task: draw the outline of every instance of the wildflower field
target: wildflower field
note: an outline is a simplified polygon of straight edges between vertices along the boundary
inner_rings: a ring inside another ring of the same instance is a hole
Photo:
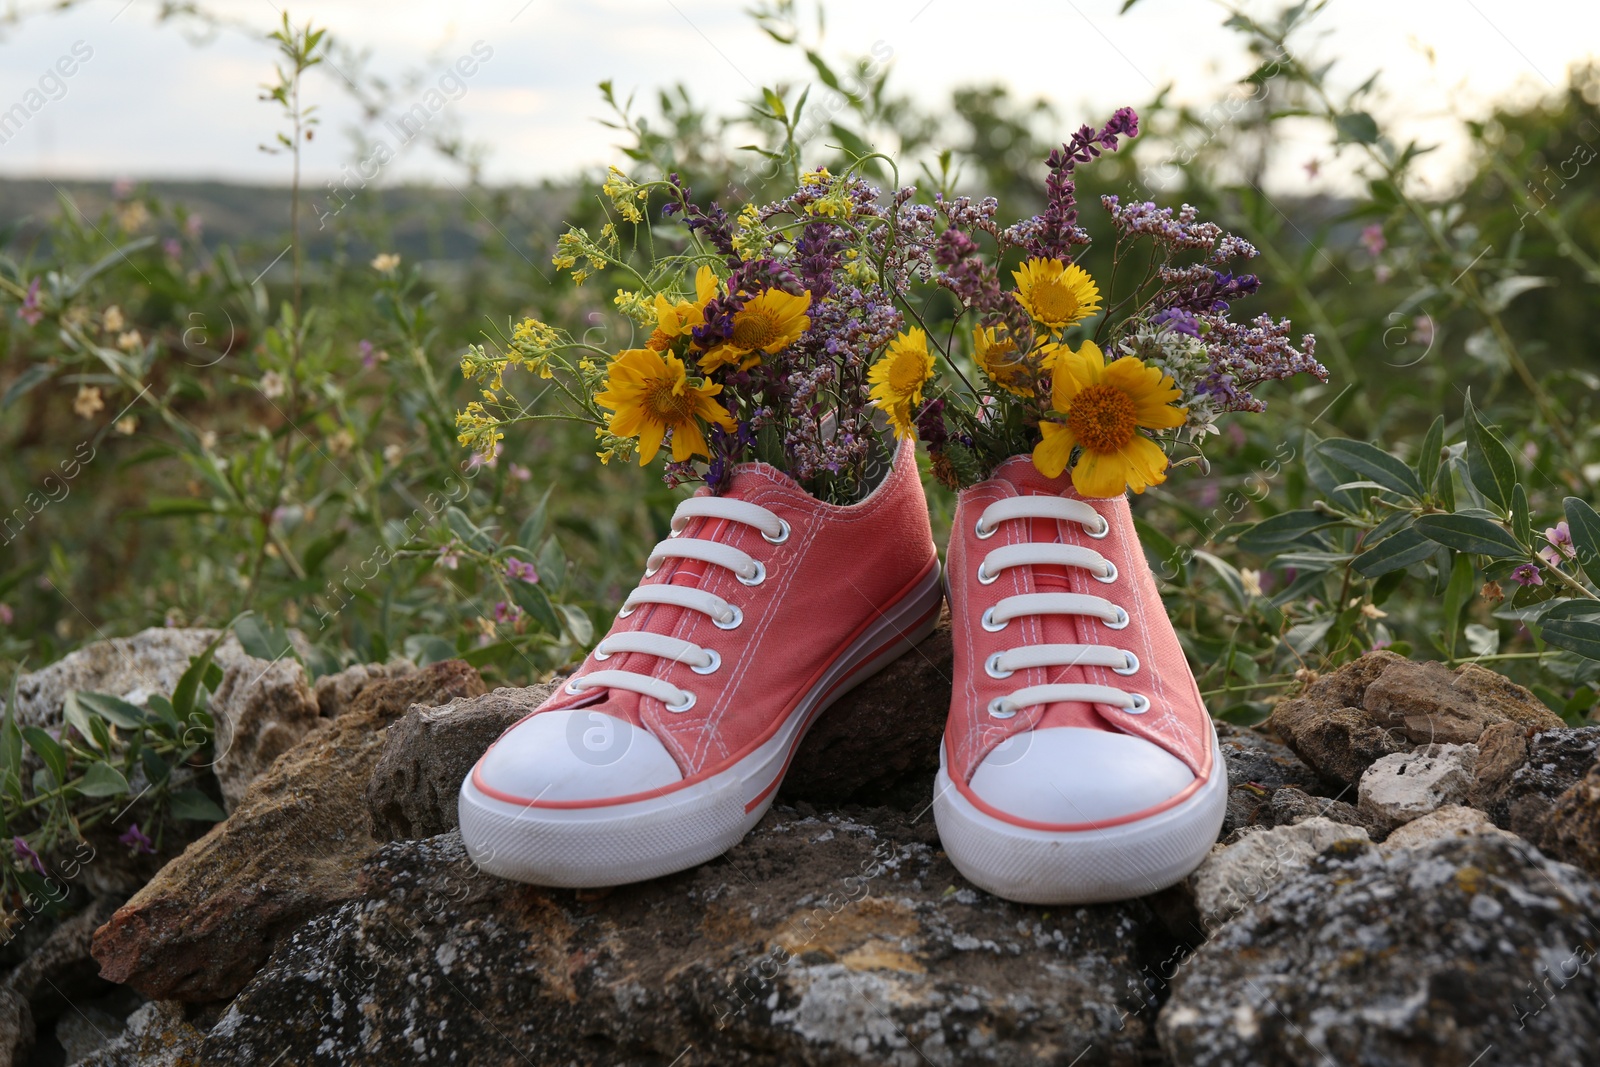
[[[853,500],[894,437],[917,437],[936,524],[947,524],[955,490],[1019,451],[1092,493],[1134,488],[1136,523],[1210,710],[1225,720],[1253,724],[1305,679],[1379,647],[1445,663],[1482,662],[1523,683],[1573,726],[1594,721],[1600,696],[1600,365],[1592,351],[1600,275],[1600,68],[1576,68],[1542,99],[1465,123],[1471,167],[1447,190],[1415,180],[1428,145],[1397,141],[1369,104],[1381,81],[1336,94],[1313,32],[1317,4],[1228,19],[1254,59],[1210,108],[1171,107],[1162,93],[1110,115],[1067,115],[990,85],[960,86],[937,108],[903,95],[881,57],[831,55],[788,3],[753,13],[766,32],[805,54],[816,84],[767,86],[741,116],[670,90],[639,99],[599,86],[621,147],[614,168],[535,189],[484,186],[462,145],[436,144],[462,167],[455,191],[326,190],[301,183],[299,150],[317,126],[315,93],[340,91],[311,75],[338,43],[289,13],[271,41],[277,71],[256,107],[275,109],[284,188],[281,236],[230,244],[190,205],[143,184],[70,189],[0,223],[0,685],[87,642],[159,625],[233,628],[256,655],[300,657],[313,677],[364,661],[466,659],[497,685],[541,679],[582,657],[623,598],[682,496],[742,459],[782,457],[820,497]],[[132,730],[144,747],[3,731],[0,759],[19,767],[24,745],[45,759],[46,779],[5,784],[10,835],[78,816],[132,767],[182,763],[206,740],[183,729],[191,708]],[[1347,196],[1263,190],[1263,175],[1282,165],[1286,126],[1318,132],[1321,148],[1289,163],[1309,177],[1338,161],[1362,176]],[[808,379],[778,373],[778,353],[812,344],[819,354]],[[145,827],[197,813],[157,790]]]

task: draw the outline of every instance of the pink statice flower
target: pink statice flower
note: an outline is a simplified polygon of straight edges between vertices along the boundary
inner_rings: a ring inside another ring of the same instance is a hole
[[[1372,256],[1377,257],[1388,246],[1382,225],[1374,223],[1364,228],[1360,236],[1359,241],[1362,245]]]
[[[39,298],[40,281],[36,276],[30,284],[23,302],[17,312],[17,317],[31,326],[37,325],[44,315]]]
[[[514,462],[509,464],[508,473],[512,479],[521,482],[527,482],[531,480],[531,469]]]
[[[14,614],[12,608],[6,603],[0,602],[0,626],[10,626],[14,620]]]
[[[453,571],[458,569],[460,561],[459,547],[453,542],[440,547],[434,566],[438,568],[447,569]]]
[[[1549,545],[1538,553],[1550,566],[1557,567],[1564,560],[1572,560],[1576,558],[1576,550],[1572,540],[1568,523],[1564,520],[1544,531],[1544,536]]]
[[[496,603],[494,611],[494,617],[496,622],[505,624],[514,623],[522,616],[522,610],[516,605],[501,601]]]

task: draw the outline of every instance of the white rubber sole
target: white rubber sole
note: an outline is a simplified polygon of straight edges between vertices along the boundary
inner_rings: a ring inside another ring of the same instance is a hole
[[[1213,773],[1207,783],[1185,802],[1143,820],[1107,828],[1065,832],[1049,832],[1017,826],[979,811],[953,784],[947,773],[942,743],[940,768],[935,784],[934,813],[943,848],[959,872],[976,886],[1005,899],[1028,904],[1069,905],[1131,899],[1149,894],[1179,882],[1201,864],[1215,842],[1227,811],[1227,774],[1213,730]]]
[[[810,726],[825,708],[921,641],[936,627],[942,592],[940,568],[934,567],[923,581],[857,638],[797,705],[775,734],[758,748],[717,775],[656,797],[624,804],[579,808],[534,807],[491,798],[477,789],[469,775],[462,785],[458,805],[462,838],[470,857],[481,870],[502,877],[544,886],[587,888],[626,884],[680,871],[714,858],[737,844],[767,812],[791,758]]]

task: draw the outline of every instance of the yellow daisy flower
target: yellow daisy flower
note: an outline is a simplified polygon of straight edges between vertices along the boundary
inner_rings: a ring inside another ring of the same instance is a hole
[[[606,427],[611,435],[621,438],[638,438],[641,467],[655,458],[667,431],[672,430],[672,458],[680,463],[696,455],[710,457],[707,443],[699,423],[702,419],[732,432],[736,425],[726,409],[712,398],[723,390],[721,385],[709,383],[689,384],[684,361],[672,353],[662,354],[649,349],[633,349],[620,352],[610,365],[605,389],[593,397],[598,405],[614,412]]]
[[[697,271],[695,281],[696,297],[694,301],[671,301],[663,294],[656,294],[654,304],[658,323],[646,347],[664,352],[675,338],[688,335],[693,328],[703,323],[705,307],[718,293],[718,279],[711,267],[702,265]]]
[[[1060,331],[1096,313],[1100,308],[1100,293],[1092,278],[1077,265],[1064,266],[1061,260],[1033,258],[1028,260],[1013,274],[1016,284],[1016,298],[1033,320],[1055,331]]]
[[[914,409],[921,405],[923,388],[933,375],[934,359],[927,347],[925,331],[913,328],[898,335],[889,345],[885,353],[869,370],[870,396],[874,404],[886,412],[897,439],[914,437]]]
[[[1034,374],[1052,369],[1059,345],[1051,343],[1038,346],[1028,358],[1019,353],[1015,342],[1004,326],[987,328],[975,327],[973,335],[975,359],[984,373],[994,384],[1016,396],[1030,398],[1035,395],[1032,381]]]
[[[1155,442],[1137,432],[1139,428],[1166,429],[1184,425],[1188,409],[1170,406],[1181,394],[1170,377],[1129,355],[1107,364],[1099,347],[1087,339],[1076,352],[1061,347],[1053,372],[1052,408],[1065,422],[1041,422],[1042,439],[1033,451],[1033,462],[1039,471],[1052,479],[1064,472],[1075,445],[1083,450],[1071,476],[1075,488],[1084,497],[1114,497],[1131,488],[1136,494],[1164,481],[1168,459]]]
[[[795,342],[810,326],[808,311],[812,299],[809,290],[798,297],[774,288],[768,288],[749,298],[733,317],[733,334],[730,340],[710,350],[699,358],[700,370],[709,373],[725,365],[736,364],[743,370],[760,363],[760,353],[772,354]]]

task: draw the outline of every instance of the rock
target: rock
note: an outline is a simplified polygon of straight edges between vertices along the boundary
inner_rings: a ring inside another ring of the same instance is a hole
[[[1484,813],[1474,808],[1453,804],[1441,807],[1434,811],[1406,823],[1393,831],[1384,841],[1382,847],[1386,849],[1422,847],[1442,838],[1462,837],[1483,834],[1497,834],[1510,837],[1515,836],[1495,826]]]
[[[355,895],[357,868],[377,844],[369,834],[364,791],[382,748],[382,727],[416,703],[433,704],[485,691],[477,672],[460,661],[445,661],[416,673],[368,685],[341,716],[314,729],[251,784],[237,809],[165,868],[95,933],[93,954],[106,978],[130,985],[148,998],[199,1001],[223,1000],[238,991],[267,957],[277,940],[316,912]]]
[[[27,1062],[36,1040],[36,1028],[27,999],[8,989],[0,988],[0,1067],[13,1067]]]
[[[797,1063],[849,1065],[1061,1062],[1134,1064],[1153,1054],[1148,975],[1176,960],[1143,901],[1051,910],[1004,902],[966,886],[936,847],[930,819],[880,807],[813,818],[781,805],[726,856],[680,874],[599,894],[537,888],[484,876],[471,865],[456,833],[387,845],[365,863],[361,896],[311,920],[283,944],[205,1037],[207,1064],[316,1063],[456,1062],[489,1065],[655,1063]]]
[[[268,661],[248,657],[228,667],[209,705],[216,725],[214,768],[227,811],[236,808],[249,784],[320,721],[318,701],[299,662],[290,658]]]
[[[71,691],[106,692],[140,705],[152,695],[170,695],[194,655],[199,655],[217,634],[216,630],[151,627],[130,637],[95,642],[72,652],[55,663],[19,677],[16,716],[19,725],[53,726],[60,723],[64,697]],[[219,646],[213,660],[224,670],[249,658],[231,633]],[[303,637],[291,633],[291,638],[303,643]]]
[[[186,1020],[182,1004],[174,1001],[153,1001],[145,1004],[128,1016],[121,1032],[96,1051],[76,1063],[72,1067],[199,1067],[207,1062],[201,1054],[202,1032]],[[274,1067],[268,1058],[261,1062],[268,1067]],[[309,1058],[301,1062],[313,1062]]]
[[[355,665],[333,674],[325,675],[316,681],[315,695],[322,717],[331,718],[343,713],[364,688],[378,681],[402,677],[414,673],[417,668],[408,662],[403,661],[392,664],[377,664]]]
[[[1294,697],[1277,703],[1265,725],[1326,781],[1338,786],[1353,785],[1372,760],[1403,749],[1403,742],[1372,721],[1360,706],[1366,689],[1387,667],[1405,658],[1385,650],[1370,652],[1327,675],[1316,678]]]
[[[388,728],[382,752],[364,794],[374,836],[379,842],[431,837],[458,827],[457,797],[460,786],[480,756],[508,728],[548,698],[553,684],[526,688],[500,688],[488,694],[458,699],[436,707],[414,707]]]
[[[1401,727],[1412,744],[1475,744],[1485,729],[1498,723],[1513,722],[1535,730],[1563,727],[1563,721],[1527,689],[1490,670],[1469,662],[1452,670],[1437,662],[1402,661],[1390,664],[1365,690],[1362,707],[1384,725]]]
[[[1202,928],[1209,934],[1255,902],[1283,880],[1306,869],[1312,858],[1335,843],[1347,841],[1369,842],[1366,830],[1315,816],[1293,825],[1246,831],[1235,844],[1214,851],[1189,878]]]
[[[1600,985],[1594,960],[1600,941],[1588,919],[1600,906],[1600,885],[1574,868],[1548,859],[1527,843],[1504,835],[1444,838],[1419,848],[1380,849],[1353,843],[1338,844],[1218,931],[1180,970],[1158,1024],[1162,1048],[1178,1065],[1339,1064],[1573,1064],[1591,1061],[1600,1022]]]
[[[1472,793],[1475,783],[1474,772],[1478,751],[1475,745],[1433,745],[1411,753],[1398,753],[1383,757],[1371,765],[1360,780],[1358,808],[1368,816],[1385,821],[1392,827],[1414,820],[1443,806],[1464,803]]]
[[[124,1029],[124,1019],[93,1005],[83,1005],[61,1017],[54,1029],[55,1040],[63,1048],[65,1064],[75,1064],[114,1041]]]
[[[1266,725],[1326,781],[1338,786],[1354,785],[1370,765],[1386,755],[1411,751],[1419,743],[1475,743],[1487,729],[1501,723],[1518,723],[1526,729],[1550,729],[1564,724],[1527,690],[1492,672],[1469,663],[1452,672],[1439,663],[1414,663],[1387,651],[1376,650],[1310,683],[1298,696],[1278,703]]]
[[[949,710],[954,657],[947,613],[936,629],[916,647],[839,699],[814,722],[797,753],[778,794],[786,801],[830,805],[843,803],[884,804],[919,809],[931,800],[931,782],[938,769],[939,747]]]
[[[1380,840],[1389,828],[1385,820],[1373,818],[1346,801],[1311,795],[1290,785],[1273,792],[1269,805],[1270,821],[1262,824],[1272,826],[1292,826],[1313,818],[1324,818],[1333,822],[1363,829],[1372,840]]]
[[[101,995],[113,988],[99,976],[90,952],[93,933],[115,910],[115,902],[100,900],[57,924],[39,947],[4,979],[4,986],[27,1000],[37,1023],[42,1024],[52,1021],[80,999]]]
[[[1536,733],[1526,739],[1525,756],[1506,774],[1504,766],[1512,761],[1508,758],[1489,775],[1480,772],[1475,798],[1497,824],[1536,842],[1543,837],[1547,819],[1557,798],[1579,782],[1600,756],[1600,727],[1593,726],[1577,729],[1564,728]]]
[[[1577,782],[1557,799],[1545,820],[1539,845],[1549,854],[1579,867],[1600,878],[1600,764],[1596,764],[1581,781]]]
[[[1308,790],[1321,789],[1321,779],[1286,746],[1252,729],[1220,722],[1216,726],[1220,749],[1228,772],[1229,792],[1227,811],[1221,833],[1224,838],[1246,826],[1273,825],[1271,804],[1279,792],[1285,789]]]

